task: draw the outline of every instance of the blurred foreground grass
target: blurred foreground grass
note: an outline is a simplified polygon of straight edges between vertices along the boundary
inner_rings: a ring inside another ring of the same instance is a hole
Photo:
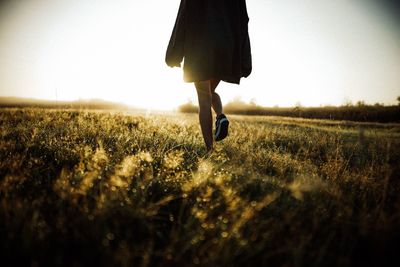
[[[196,115],[129,115],[96,112],[30,109],[1,109],[0,114],[0,249],[2,266],[161,266],[384,266],[397,259],[397,248],[400,235],[400,126],[396,124],[367,124],[268,117],[249,117],[231,116],[231,135],[206,159]]]

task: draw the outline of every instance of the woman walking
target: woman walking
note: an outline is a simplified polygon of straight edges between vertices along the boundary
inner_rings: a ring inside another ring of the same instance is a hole
[[[230,83],[239,84],[242,77],[248,77],[252,69],[250,42],[248,32],[248,16],[245,0],[181,0],[179,10],[166,55],[166,64],[171,67],[180,67],[183,60],[184,81],[194,83],[197,92],[199,104],[199,119],[203,137],[208,151],[213,150],[213,141],[223,140],[228,134],[229,121],[224,114],[220,97],[215,91],[221,80]],[[212,132],[212,113],[211,108],[213,108],[217,116],[214,138]]]

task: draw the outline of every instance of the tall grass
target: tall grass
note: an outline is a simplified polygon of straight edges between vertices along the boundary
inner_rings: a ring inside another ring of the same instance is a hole
[[[400,127],[395,124],[363,124],[270,117],[250,117],[231,116],[231,135],[207,158],[195,115],[155,116],[128,115],[116,113],[31,109],[3,109],[0,114],[0,246],[3,266],[21,264],[36,266],[83,266],[87,265],[116,266],[384,266],[397,259],[397,242],[400,236],[400,197],[399,193],[400,155]]]

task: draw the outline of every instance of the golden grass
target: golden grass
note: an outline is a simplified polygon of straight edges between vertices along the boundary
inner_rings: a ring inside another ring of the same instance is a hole
[[[113,266],[350,266],[358,265],[383,266],[395,258],[395,246],[400,230],[400,198],[399,191],[400,157],[399,124],[366,124],[271,117],[251,117],[231,116],[231,129],[229,137],[217,146],[215,152],[206,157],[196,115],[152,116],[80,111],[30,109],[2,109],[0,115],[0,232],[3,261],[29,265],[76,266],[90,265]]]

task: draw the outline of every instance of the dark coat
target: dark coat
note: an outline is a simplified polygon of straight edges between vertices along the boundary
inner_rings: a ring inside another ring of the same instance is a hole
[[[246,77],[250,75],[252,68],[252,64],[248,25],[249,20],[245,0],[181,0],[180,7],[166,54],[166,64],[172,67],[179,67],[184,58],[184,81],[190,82],[202,81],[212,79],[219,79],[227,82],[239,84],[241,77]]]

